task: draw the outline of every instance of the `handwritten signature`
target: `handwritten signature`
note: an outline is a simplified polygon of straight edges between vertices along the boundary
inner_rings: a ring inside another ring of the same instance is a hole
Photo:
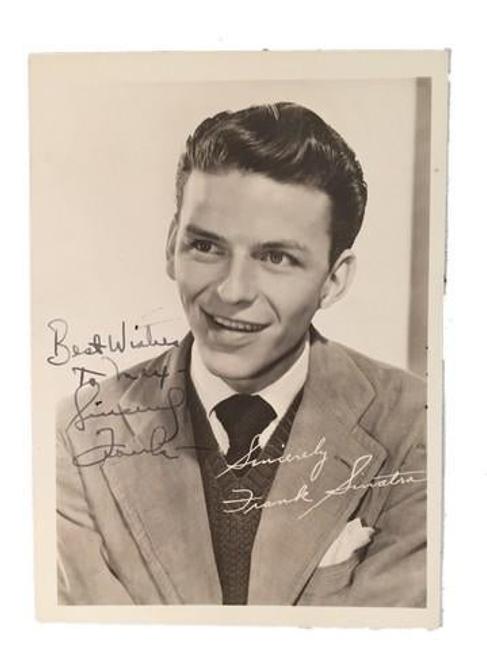
[[[74,394],[75,413],[66,426],[66,432],[73,426],[79,431],[84,431],[86,421],[103,417],[120,417],[125,419],[128,416],[147,412],[168,411],[171,413],[174,423],[175,435],[179,429],[177,414],[177,408],[181,406],[185,400],[184,390],[176,386],[171,387],[167,392],[167,404],[158,404],[154,406],[139,406],[122,408],[118,404],[115,408],[104,411],[97,408],[102,402],[97,399],[100,393],[100,384],[93,379],[88,384],[92,390],[82,387],[78,387]],[[96,407],[94,410],[89,408],[93,405]]]
[[[46,325],[53,332],[52,353],[47,358],[48,363],[55,366],[64,366],[74,358],[84,355],[98,355],[102,356],[107,353],[117,353],[122,354],[128,349],[134,350],[143,348],[166,347],[178,347],[179,343],[177,339],[171,340],[164,337],[159,339],[154,336],[153,329],[154,323],[143,325],[142,327],[136,324],[133,329],[138,333],[136,338],[127,336],[127,325],[125,320],[121,321],[120,332],[116,336],[111,333],[104,337],[98,333],[94,333],[91,338],[86,344],[82,345],[68,342],[69,326],[66,320],[59,318],[53,318]]]
[[[161,426],[157,426],[152,432],[148,447],[141,446],[137,449],[131,448],[123,443],[117,443],[115,440],[115,430],[111,427],[105,427],[96,431],[96,435],[101,437],[102,442],[88,449],[73,457],[73,464],[79,467],[85,467],[92,466],[104,463],[107,459],[128,456],[139,456],[143,454],[150,454],[154,456],[161,455],[168,459],[178,459],[178,455],[172,455],[166,447],[173,439],[175,435],[169,435],[166,429]],[[106,436],[107,441],[103,443],[103,436]]]

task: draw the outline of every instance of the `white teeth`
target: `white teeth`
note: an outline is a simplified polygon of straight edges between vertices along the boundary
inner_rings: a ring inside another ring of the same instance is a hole
[[[236,321],[222,317],[218,316],[212,316],[212,319],[218,324],[228,329],[235,330],[235,331],[252,332],[260,331],[265,326],[241,322],[242,321]]]

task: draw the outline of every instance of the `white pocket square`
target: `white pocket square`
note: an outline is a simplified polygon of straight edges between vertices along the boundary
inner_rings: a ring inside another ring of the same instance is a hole
[[[318,566],[322,568],[343,562],[350,558],[356,550],[369,543],[375,531],[372,527],[363,527],[359,517],[348,522],[339,535],[329,548],[321,560]]]

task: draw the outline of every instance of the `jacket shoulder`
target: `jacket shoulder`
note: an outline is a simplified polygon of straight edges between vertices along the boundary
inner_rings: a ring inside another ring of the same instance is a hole
[[[333,343],[349,356],[356,366],[362,372],[372,385],[378,397],[392,396],[399,393],[407,395],[410,400],[419,399],[424,406],[427,385],[425,379],[412,372],[372,358],[351,348],[339,343]]]
[[[419,376],[411,372],[372,358],[364,354],[339,343],[333,343],[350,359],[370,384],[374,393],[374,397],[361,419],[360,423],[364,429],[390,449],[403,444],[407,446],[419,444],[424,446],[426,438],[427,382]]]

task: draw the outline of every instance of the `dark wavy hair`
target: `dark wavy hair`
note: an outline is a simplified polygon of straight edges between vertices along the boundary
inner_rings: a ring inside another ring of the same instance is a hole
[[[181,208],[185,184],[192,170],[197,170],[210,173],[222,173],[232,170],[260,173],[276,181],[302,184],[326,193],[332,201],[331,247],[330,260],[331,265],[344,249],[351,247],[361,227],[367,199],[367,186],[364,180],[361,166],[354,153],[339,134],[312,111],[300,105],[289,102],[281,102],[270,105],[253,106],[235,112],[225,111],[203,121],[187,139],[186,148],[179,161],[176,180],[176,190],[177,218]]]

